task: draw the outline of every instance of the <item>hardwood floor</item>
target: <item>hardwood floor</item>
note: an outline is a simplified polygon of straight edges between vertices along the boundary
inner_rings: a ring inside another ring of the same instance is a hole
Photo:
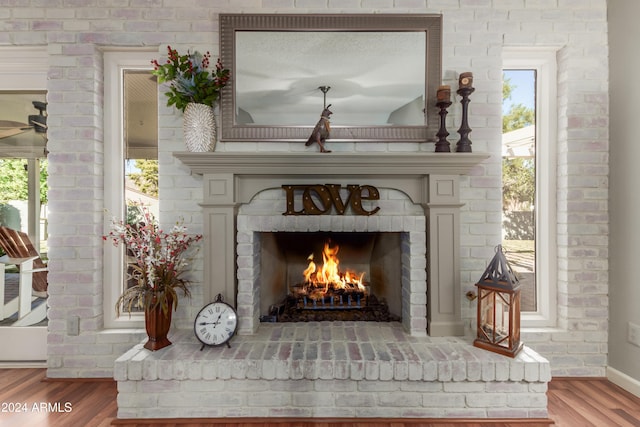
[[[20,427],[43,426],[52,427],[83,426],[106,427],[115,419],[117,408],[116,403],[117,391],[115,382],[111,380],[70,380],[54,381],[45,379],[46,369],[24,368],[26,369],[0,369],[0,427]]]
[[[548,426],[549,422],[534,422],[526,420],[507,420],[503,422],[476,420],[361,420],[353,421],[342,419],[295,420],[269,419],[166,420],[142,421],[116,420],[116,385],[114,381],[98,379],[49,380],[45,378],[45,369],[0,369],[0,427],[58,427],[76,426],[105,427],[109,426],[130,427],[156,426],[171,427],[202,427],[212,425],[216,427],[436,427],[456,426],[461,427],[525,427]],[[548,400],[549,416],[558,427],[607,427],[611,426],[640,427],[640,399],[604,379],[556,378],[549,383]]]
[[[555,421],[555,425],[563,427],[592,426],[596,427],[605,426],[640,426],[640,399],[605,379],[589,379],[560,378],[552,380],[549,384],[548,397],[549,417]]]

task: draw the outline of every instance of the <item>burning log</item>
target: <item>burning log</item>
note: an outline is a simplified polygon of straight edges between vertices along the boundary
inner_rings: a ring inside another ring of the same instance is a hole
[[[339,287],[334,284],[330,284],[327,286],[319,286],[314,283],[296,284],[291,290],[290,295],[296,298],[298,302],[298,307],[306,309],[341,309],[358,308],[367,304],[367,300],[369,295],[369,289],[368,284],[360,283],[361,284],[349,283]]]
[[[371,295],[367,300],[366,305],[362,303],[360,307],[352,306],[349,308],[324,305],[316,301],[316,306],[301,307],[298,299],[292,296],[286,297],[280,306],[285,308],[280,312],[274,305],[269,316],[262,316],[261,321],[284,322],[338,321],[369,321],[382,322],[401,321],[400,317],[391,314],[385,301],[379,301],[375,296]]]
[[[345,272],[340,271],[339,267],[340,261],[337,256],[339,249],[338,244],[332,247],[330,241],[327,241],[322,252],[323,263],[319,267],[314,261],[314,253],[310,254],[307,259],[309,262],[307,267],[303,273],[305,283],[314,288],[319,288],[324,287],[326,291],[330,288],[336,289],[343,288],[350,288],[357,287],[364,290],[363,280],[365,272],[358,273],[348,270]]]

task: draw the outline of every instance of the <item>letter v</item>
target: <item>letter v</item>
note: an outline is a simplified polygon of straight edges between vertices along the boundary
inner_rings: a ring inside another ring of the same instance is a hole
[[[328,190],[330,194],[332,203],[336,209],[336,210],[339,215],[343,215],[345,213],[346,207],[349,203],[354,189],[359,188],[359,185],[348,185],[347,188],[349,191],[349,195],[346,201],[343,201],[340,194],[341,186],[340,184],[325,184],[325,186]]]

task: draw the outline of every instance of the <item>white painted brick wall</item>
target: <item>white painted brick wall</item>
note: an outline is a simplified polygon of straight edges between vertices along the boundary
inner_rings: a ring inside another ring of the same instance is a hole
[[[462,213],[461,284],[464,294],[480,275],[500,238],[499,174],[502,46],[558,46],[558,181],[558,331],[523,332],[523,339],[549,357],[554,375],[604,375],[607,349],[607,246],[608,242],[607,213],[608,88],[606,0],[483,0],[306,0],[182,1],[168,4],[133,0],[121,4],[78,0],[65,7],[36,1],[12,2],[0,10],[0,43],[7,45],[47,45],[51,68],[49,73],[50,225],[50,291],[52,295],[49,330],[49,377],[110,376],[109,362],[141,338],[139,333],[102,331],[102,243],[100,239],[103,204],[102,117],[102,47],[133,47],[156,46],[162,52],[166,44],[217,51],[218,12],[362,13],[443,13],[443,84],[456,85],[458,72],[473,71],[476,89],[470,104],[473,150],[491,152],[495,157],[476,169],[475,174],[461,181],[462,200],[466,203]],[[182,148],[179,113],[160,106],[161,214],[170,222],[180,213],[192,230],[201,227],[199,180],[169,154]],[[334,151],[433,151],[433,144],[331,144]],[[221,151],[303,150],[299,144],[218,144]],[[176,318],[179,325],[187,325],[201,303],[202,290],[196,283],[192,305],[183,304]],[[66,317],[81,314],[81,337],[66,336]],[[448,117],[450,129],[456,129],[461,110],[456,102]],[[463,300],[463,317],[472,319],[476,310]],[[193,273],[201,278],[201,260]]]

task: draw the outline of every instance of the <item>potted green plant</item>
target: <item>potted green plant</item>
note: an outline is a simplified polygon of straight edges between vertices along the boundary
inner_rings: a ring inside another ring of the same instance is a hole
[[[220,97],[221,90],[227,83],[230,77],[230,71],[224,68],[220,60],[216,62],[214,70],[210,70],[211,60],[211,54],[207,51],[204,55],[197,51],[187,53],[183,55],[179,54],[177,50],[167,45],[168,54],[165,63],[161,64],[156,60],[151,61],[154,66],[153,74],[157,76],[159,83],[169,83],[169,91],[165,93],[167,97],[167,106],[174,106],[184,113],[183,127],[187,148],[191,151],[211,151],[215,148],[216,134],[216,123],[213,108]]]
[[[144,310],[146,327],[149,338],[144,347],[154,351],[171,344],[167,337],[171,321],[171,314],[178,306],[178,289],[186,296],[190,296],[189,280],[184,277],[188,264],[187,252],[192,244],[201,240],[202,234],[190,235],[181,221],[176,223],[168,232],[162,230],[153,214],[145,207],[141,207],[142,221],[137,224],[131,224],[121,220],[112,219],[112,230],[102,238],[115,246],[124,245],[130,255],[129,275],[131,276],[133,284],[127,288],[117,300],[116,311],[119,315],[122,309],[130,313],[136,309]]]

